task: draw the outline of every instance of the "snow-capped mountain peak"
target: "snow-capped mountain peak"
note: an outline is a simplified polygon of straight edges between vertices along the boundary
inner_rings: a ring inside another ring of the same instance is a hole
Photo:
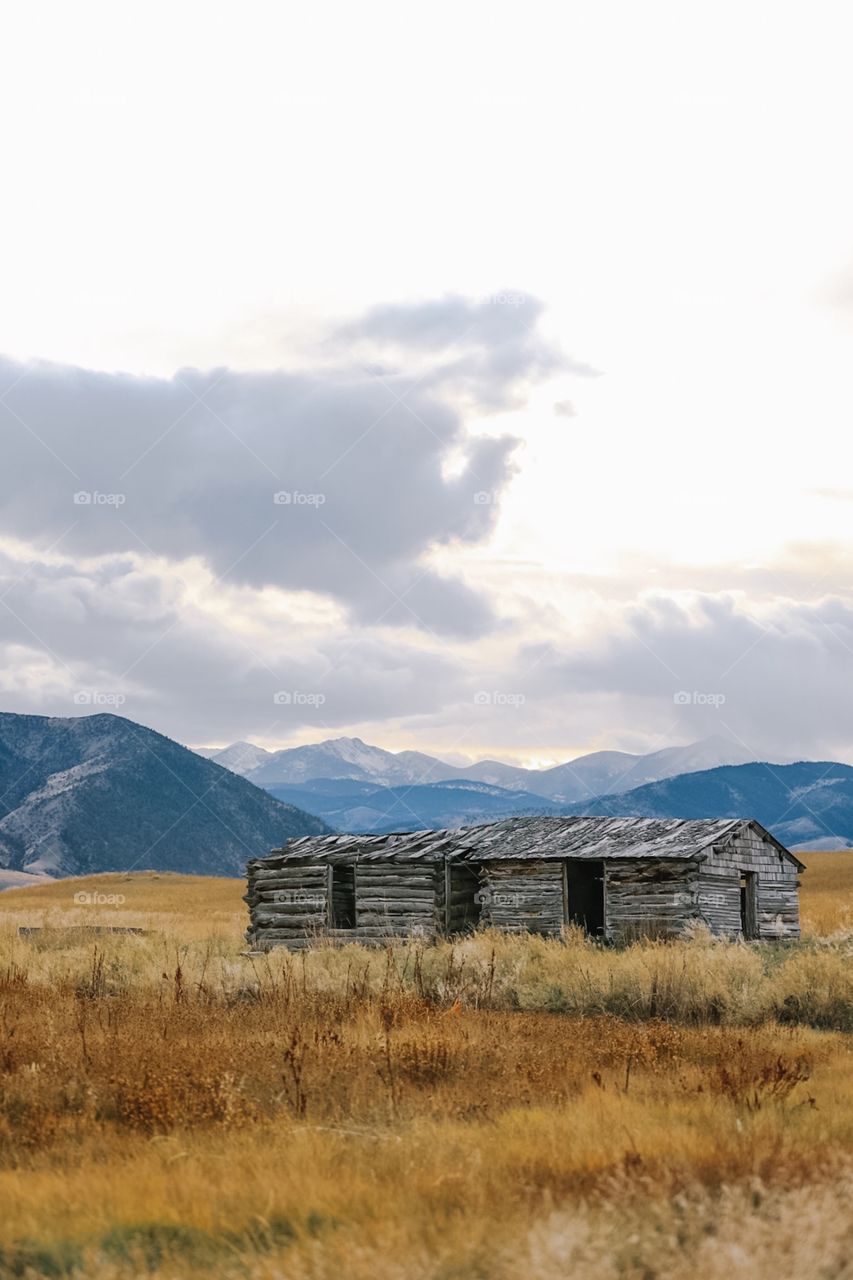
[[[292,785],[322,779],[371,782],[389,786],[465,780],[537,794],[559,803],[570,803],[621,792],[657,780],[727,764],[743,764],[758,758],[739,744],[717,737],[680,747],[667,748],[643,755],[614,751],[597,751],[548,769],[533,770],[488,759],[461,767],[417,751],[391,752],[364,742],[361,738],[344,736],[271,753],[242,741],[209,757],[265,788]]]

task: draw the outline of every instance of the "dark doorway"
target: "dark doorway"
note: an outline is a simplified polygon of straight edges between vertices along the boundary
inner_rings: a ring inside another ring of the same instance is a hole
[[[564,917],[567,923],[579,926],[594,938],[604,936],[605,914],[604,891],[604,862],[572,859],[564,862]]]
[[[755,872],[742,872],[740,879],[740,899],[742,932],[745,940],[754,940],[758,938],[757,900],[757,876]]]
[[[338,929],[354,929],[356,925],[355,882],[355,866],[335,865],[330,868],[330,905],[331,927]]]
[[[444,931],[448,936],[473,930],[479,923],[483,901],[478,868],[464,863],[446,861],[445,866],[445,908]]]

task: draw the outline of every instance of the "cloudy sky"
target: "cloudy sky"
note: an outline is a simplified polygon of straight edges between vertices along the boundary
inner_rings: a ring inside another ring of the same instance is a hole
[[[767,756],[853,759],[853,383],[853,199],[848,20],[844,5],[525,4],[336,5],[32,3],[7,20],[0,104],[5,122],[0,213],[0,706],[52,716],[113,709],[196,746],[248,738],[273,748],[348,733],[390,747],[545,765],[597,747],[648,750],[717,733]]]

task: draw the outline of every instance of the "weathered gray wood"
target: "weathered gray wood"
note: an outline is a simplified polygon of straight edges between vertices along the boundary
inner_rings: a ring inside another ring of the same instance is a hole
[[[322,865],[316,866],[284,866],[279,868],[263,869],[256,870],[250,874],[250,879],[259,884],[280,883],[284,885],[312,883],[324,884],[326,876],[326,867]]]
[[[618,941],[644,929],[673,934],[700,920],[716,933],[738,936],[742,929],[741,876],[754,873],[756,927],[760,938],[799,937],[798,875],[803,866],[756,823],[732,819],[700,821],[593,818],[535,818],[508,820],[455,832],[419,832],[385,837],[335,836],[305,838],[248,865],[247,901],[252,939],[291,942],[299,928],[314,938],[317,923],[351,916],[352,892],[345,875],[333,876],[332,867],[355,868],[355,917],[352,928],[333,930],[337,942],[400,937],[408,930],[422,936],[462,932],[480,923],[516,932],[560,933],[572,908],[566,860],[599,862],[604,868],[605,937]]]
[[[382,888],[367,888],[359,879],[359,887],[358,900],[360,904],[370,901],[386,901],[390,903],[400,900],[416,901],[432,905],[436,893],[430,888],[416,888],[406,885],[383,886]]]
[[[562,874],[561,864],[553,862],[506,861],[485,863],[481,874],[482,900],[481,922],[487,926],[507,930],[559,934],[564,924]]]
[[[639,865],[628,859],[611,861],[605,864],[606,890],[605,938],[614,941],[627,941],[643,932],[673,936],[683,931],[686,926],[698,917],[695,886],[696,864],[690,860],[652,859]]]

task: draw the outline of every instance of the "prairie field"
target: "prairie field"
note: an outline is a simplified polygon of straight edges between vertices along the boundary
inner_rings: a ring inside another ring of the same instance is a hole
[[[481,934],[458,943],[244,955],[242,882],[146,873],[97,877],[9,889],[0,900],[0,1276],[160,1277],[223,1276],[317,1280],[513,1280],[521,1276],[656,1280],[853,1276],[853,853],[805,855],[802,943],[783,946],[716,941],[703,932],[683,941],[607,949],[571,933],[563,941]]]

